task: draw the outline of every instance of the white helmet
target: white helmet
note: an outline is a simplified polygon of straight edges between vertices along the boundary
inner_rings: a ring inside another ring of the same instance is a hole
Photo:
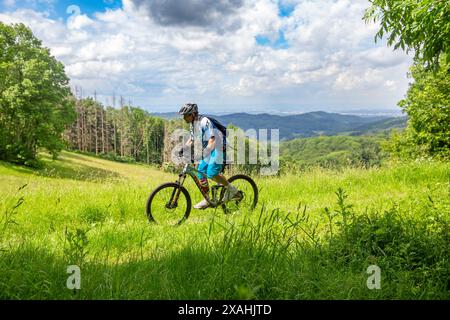
[[[183,105],[179,111],[179,114],[184,115],[194,114],[198,114],[198,109],[197,104],[188,103],[184,105]]]

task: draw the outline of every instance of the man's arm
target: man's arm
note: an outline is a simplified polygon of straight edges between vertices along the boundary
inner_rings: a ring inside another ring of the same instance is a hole
[[[204,150],[203,153],[203,157],[205,158],[210,155],[211,151],[214,150],[215,146],[215,137],[213,136],[208,140],[208,144],[207,146]]]

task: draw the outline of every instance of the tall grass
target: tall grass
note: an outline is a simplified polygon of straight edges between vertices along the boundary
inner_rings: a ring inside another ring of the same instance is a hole
[[[60,160],[48,161],[45,168],[34,171],[0,163],[0,227],[2,232],[0,236],[0,298],[7,299],[304,299],[449,299],[450,213],[449,165],[441,163],[412,163],[396,165],[391,168],[330,170],[320,169],[278,177],[256,178],[262,199],[254,212],[238,212],[232,215],[224,215],[221,210],[194,211],[184,225],[174,228],[148,224],[143,209],[147,196],[159,184],[177,178],[153,168],[140,165],[118,163],[65,152]],[[70,290],[66,288],[67,267],[74,264],[81,267],[81,290]],[[367,267],[377,264],[381,269],[381,289],[367,289]],[[192,182],[186,184],[195,202],[201,199]]]

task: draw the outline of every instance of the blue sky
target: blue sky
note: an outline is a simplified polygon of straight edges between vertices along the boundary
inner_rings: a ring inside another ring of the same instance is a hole
[[[278,13],[280,17],[287,17],[294,12],[295,8],[295,7],[294,3],[282,2],[278,2]]]
[[[367,25],[361,20],[364,10],[371,4],[366,0],[207,0],[203,1],[193,0],[102,0],[93,1],[61,0],[0,0],[0,21],[7,23],[22,22],[29,26],[36,35],[66,67],[73,88],[82,87],[84,95],[92,95],[94,90],[104,103],[111,104],[113,92],[150,111],[161,112],[174,110],[186,101],[197,102],[204,111],[221,113],[240,111],[286,113],[293,113],[317,110],[350,112],[354,110],[399,110],[396,104],[405,94],[408,86],[407,71],[412,59],[404,53],[387,47],[385,42],[374,43],[373,39],[378,25]]]
[[[289,44],[285,37],[284,32],[283,30],[279,30],[278,36],[276,39],[272,40],[268,37],[263,35],[256,35],[255,39],[258,45],[264,46],[268,46],[277,49],[285,49],[289,48]]]
[[[94,0],[90,1],[70,0],[18,0],[10,1],[3,1],[0,5],[2,9],[10,11],[22,8],[32,9],[38,11],[47,11],[50,15],[50,17],[56,19],[60,18],[65,20],[70,16],[67,12],[67,8],[73,4],[82,8],[82,13],[92,17],[96,12],[101,12],[107,9],[116,9],[122,6],[121,0]]]
[[[55,12],[57,17],[63,17],[63,18],[67,17],[67,8],[72,5],[79,6],[84,14],[86,14],[91,17],[97,12],[101,12],[107,9],[116,9],[122,7],[122,2],[119,0],[109,0],[111,1],[105,0],[83,1],[75,0],[77,1],[69,0],[63,0],[61,1],[56,1],[54,8],[55,8]]]

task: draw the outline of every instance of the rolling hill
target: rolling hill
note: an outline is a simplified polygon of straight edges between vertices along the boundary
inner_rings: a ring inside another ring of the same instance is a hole
[[[236,113],[225,115],[211,115],[225,125],[233,124],[245,130],[250,129],[280,129],[280,140],[288,140],[301,137],[308,137],[324,135],[360,135],[387,130],[394,128],[403,128],[406,124],[406,117],[367,116],[367,117],[352,115],[348,115],[320,111],[301,114],[283,116],[264,113],[260,114]],[[168,119],[173,119],[179,117],[177,113],[155,113],[153,115]]]

